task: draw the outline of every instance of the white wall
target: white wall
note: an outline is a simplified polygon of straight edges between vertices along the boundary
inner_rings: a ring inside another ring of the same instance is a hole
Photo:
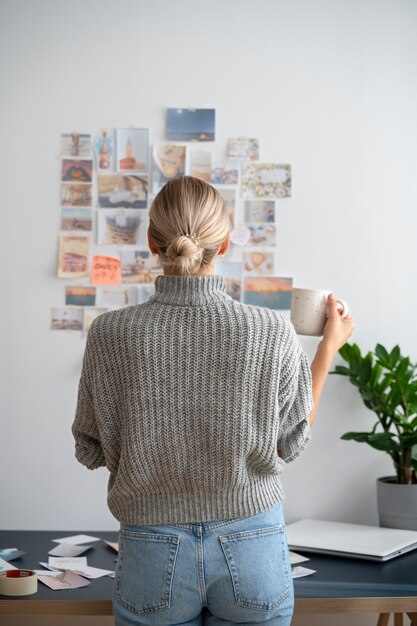
[[[165,106],[216,107],[217,117],[217,155],[224,151],[227,138],[244,134],[261,138],[262,159],[293,164],[293,198],[278,204],[278,274],[294,277],[296,285],[330,288],[348,300],[357,323],[355,339],[365,350],[380,342],[392,347],[397,341],[406,353],[417,359],[416,297],[416,109],[417,4],[412,0],[257,0],[211,0],[210,4],[188,0],[71,0],[2,0],[0,48],[2,106],[1,127],[3,255],[1,379],[2,383],[0,528],[115,530],[119,525],[106,509],[107,471],[89,472],[74,460],[71,432],[84,340],[76,333],[50,331],[50,306],[64,304],[64,281],[56,278],[59,207],[59,134],[73,130],[96,132],[100,127],[149,126],[154,142],[163,139]],[[392,473],[390,459],[366,446],[339,440],[345,431],[365,429],[374,422],[344,378],[330,377],[309,447],[284,476],[286,522],[305,516],[377,524],[375,484],[376,477]],[[311,357],[318,340],[302,340]]]

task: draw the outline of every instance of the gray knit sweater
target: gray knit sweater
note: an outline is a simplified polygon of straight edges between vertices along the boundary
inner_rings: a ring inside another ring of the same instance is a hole
[[[226,280],[221,275],[191,276],[163,275],[156,277],[154,294],[146,303],[104,313],[93,321],[88,334],[79,386],[75,419],[72,426],[76,459],[90,470],[105,465],[110,473],[108,488],[108,506],[115,518],[125,524],[143,525],[227,519],[254,515],[274,506],[284,497],[279,477],[286,464],[296,458],[312,436],[307,418],[313,408],[311,369],[291,324],[282,314],[268,308],[239,303],[226,293]]]

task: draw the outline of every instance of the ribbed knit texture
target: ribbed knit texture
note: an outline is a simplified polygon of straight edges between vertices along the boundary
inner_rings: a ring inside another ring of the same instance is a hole
[[[193,276],[166,276],[156,277],[154,295],[145,303],[102,314],[90,325],[78,390],[78,401],[73,426],[76,458],[90,470],[105,465],[110,472],[108,488],[108,506],[117,520],[126,524],[143,525],[228,519],[255,515],[276,505],[284,496],[279,477],[286,464],[296,458],[305,447],[311,436],[308,417],[313,407],[311,371],[307,358],[288,319],[275,310],[236,302],[226,291],[226,281],[221,275]]]

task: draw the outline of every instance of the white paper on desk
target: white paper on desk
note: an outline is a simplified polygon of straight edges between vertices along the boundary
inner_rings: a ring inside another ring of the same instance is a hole
[[[62,570],[60,570],[57,568],[51,566],[47,563],[43,562],[39,562],[39,564],[43,566],[45,568],[50,569],[48,570],[58,572]]]
[[[17,569],[19,568],[17,568],[9,563],[9,562],[1,558],[0,559],[0,571],[4,571]]]
[[[46,569],[40,570],[34,569],[33,571],[39,576],[57,576],[61,574],[62,572],[59,570],[44,570]]]
[[[56,543],[64,543],[74,545],[78,545],[91,542],[100,541],[101,539],[99,538],[83,534],[77,535],[56,539],[51,540]]]
[[[292,578],[298,578],[311,575],[312,574],[316,573],[316,570],[309,569],[304,567],[299,566],[292,569]]]
[[[309,560],[310,559],[306,557],[291,551],[289,551],[291,565],[293,565],[304,562]]]
[[[119,543],[117,542],[112,542],[105,540],[103,540],[104,542],[114,550],[117,552],[119,551]]]
[[[70,544],[63,543],[58,545],[48,552],[48,554],[53,556],[68,557],[76,557],[82,554],[86,551],[92,547],[92,545],[83,545],[79,546]]]
[[[86,578],[93,579],[109,575],[114,573],[112,571],[85,565],[86,566],[82,566],[72,567],[72,568],[76,573],[86,577]]]
[[[72,569],[70,570],[75,570],[83,567],[87,567],[87,557],[58,557],[50,556],[48,560],[48,567],[63,570]]]
[[[68,570],[59,573],[58,576],[39,576],[38,579],[43,583],[52,589],[57,590],[68,589],[72,589],[87,586],[91,584],[90,582],[78,575],[74,572],[70,570]]]

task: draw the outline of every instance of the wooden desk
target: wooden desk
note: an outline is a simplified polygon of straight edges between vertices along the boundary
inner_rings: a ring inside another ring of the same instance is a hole
[[[382,564],[349,559],[311,555],[307,567],[317,570],[316,575],[294,580],[295,594],[295,613],[400,613],[417,614],[417,550]],[[92,580],[88,587],[72,590],[54,591],[39,582],[37,593],[31,596],[14,597],[0,596],[0,615],[53,615],[112,615],[111,597],[114,580],[107,577]],[[55,545],[50,541],[54,538],[84,533],[112,541],[118,541],[118,532],[86,531],[0,531],[0,547],[8,548],[17,547],[27,554],[11,563],[18,568],[40,569],[39,561],[47,562],[49,550]],[[89,565],[114,570],[116,553],[102,541],[86,553]]]

